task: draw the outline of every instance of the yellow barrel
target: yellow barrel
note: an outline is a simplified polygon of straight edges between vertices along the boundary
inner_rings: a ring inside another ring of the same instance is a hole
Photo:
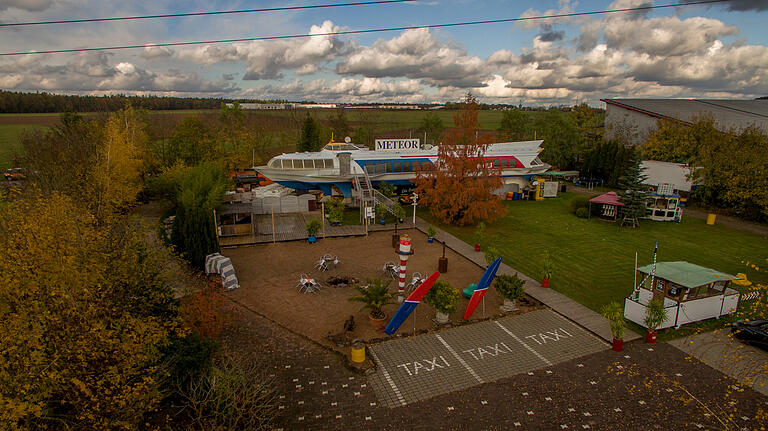
[[[351,361],[357,363],[361,363],[365,361],[365,347],[363,343],[359,341],[354,341],[351,346]]]
[[[716,218],[716,214],[714,214],[710,213],[709,215],[708,213],[706,224],[709,225],[714,225],[715,223]]]

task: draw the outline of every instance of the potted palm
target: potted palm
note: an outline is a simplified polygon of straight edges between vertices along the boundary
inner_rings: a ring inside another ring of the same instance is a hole
[[[602,316],[609,320],[610,328],[613,339],[612,350],[619,352],[623,350],[623,336],[625,331],[626,323],[624,316],[622,305],[615,301],[612,302],[602,307],[601,312]]]
[[[440,280],[436,282],[433,286],[427,293],[424,298],[424,303],[433,307],[436,309],[436,323],[441,324],[448,323],[449,315],[456,311],[459,302],[460,292],[455,288],[451,286],[448,282]]]
[[[430,225],[427,230],[428,242],[429,243],[433,243],[436,233],[436,231],[434,227]]]
[[[657,336],[657,330],[669,318],[664,307],[663,300],[659,299],[656,299],[649,302],[646,308],[646,314],[644,319],[644,323],[647,329],[645,339],[646,343],[655,344]]]
[[[550,279],[553,273],[554,267],[554,263],[551,258],[549,251],[546,251],[542,262],[543,266],[542,273],[542,283],[541,281],[542,288],[549,288]]]
[[[387,207],[383,204],[378,204],[376,208],[376,213],[377,217],[379,217],[381,226],[386,224],[386,222],[385,218],[387,211]]]
[[[389,284],[391,280],[384,282],[378,278],[371,280],[369,278],[367,286],[354,286],[360,295],[349,297],[349,301],[361,302],[365,304],[362,309],[370,309],[369,318],[373,326],[379,327],[386,321],[387,316],[382,309],[385,305],[393,304],[392,300],[394,296],[388,289]]]
[[[306,228],[308,236],[308,243],[315,243],[317,239],[316,236],[321,228],[321,222],[317,219],[312,218],[306,223]]]
[[[504,304],[500,307],[502,311],[509,312],[517,309],[515,302],[524,295],[524,281],[518,277],[517,272],[515,275],[499,274],[495,276],[494,286],[496,290],[504,300]]]
[[[485,222],[480,222],[477,227],[474,233],[475,245],[475,251],[480,253],[481,249],[481,244],[485,242]]]

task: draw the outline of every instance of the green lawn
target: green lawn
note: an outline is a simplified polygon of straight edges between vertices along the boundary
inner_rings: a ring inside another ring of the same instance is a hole
[[[0,169],[4,170],[11,167],[11,158],[13,154],[18,147],[18,134],[25,129],[45,129],[47,126],[35,125],[0,125]]]
[[[487,227],[487,233],[501,253],[506,264],[534,278],[539,278],[542,267],[541,256],[549,249],[555,263],[555,271],[551,281],[551,287],[596,311],[604,304],[614,300],[621,302],[632,290],[635,253],[638,252],[638,266],[652,263],[655,240],[659,242],[658,261],[686,261],[732,274],[745,271],[752,280],[767,282],[767,275],[748,271],[742,261],[763,262],[768,258],[768,239],[718,225],[707,226],[704,220],[684,217],[681,223],[642,221],[639,228],[620,228],[617,224],[596,219],[580,219],[571,214],[568,205],[574,194],[562,192],[559,197],[542,201],[505,201],[504,205],[508,212],[507,216]],[[439,226],[469,243],[473,243],[474,227],[459,228]],[[420,215],[430,221],[434,221],[426,211],[420,209]]]

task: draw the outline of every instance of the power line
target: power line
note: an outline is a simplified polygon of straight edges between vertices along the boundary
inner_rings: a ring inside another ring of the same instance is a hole
[[[335,36],[400,31],[424,28],[428,29],[467,26],[539,20],[629,12],[700,5],[728,2],[733,0],[704,0],[682,4],[674,4],[643,6],[619,9],[544,15],[538,16],[484,20],[425,25],[392,27],[375,29],[353,30],[310,34],[303,34],[255,37],[201,41],[195,41],[160,43],[149,43],[138,45],[128,45],[105,47],[80,48],[0,53],[0,56],[10,56],[82,52],[118,50],[157,47],[183,46],[261,41],[307,38],[317,36]]]
[[[252,9],[221,11],[198,12],[165,14],[119,17],[95,18],[64,20],[41,21],[35,22],[0,23],[0,27],[11,27],[62,24],[102,22],[128,20],[137,20],[200,16],[253,13],[262,12],[287,11],[313,9],[344,7],[351,6],[378,5],[396,3],[412,2],[417,0],[374,0],[349,3],[344,3],[313,5]]]

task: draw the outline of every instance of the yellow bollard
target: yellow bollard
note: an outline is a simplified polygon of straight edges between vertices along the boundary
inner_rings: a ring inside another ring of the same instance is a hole
[[[709,225],[714,225],[715,223],[716,218],[716,214],[714,214],[710,213],[709,215],[708,213],[706,224]]]
[[[365,353],[365,347],[363,343],[358,340],[354,340],[351,346],[351,361],[356,363],[360,363],[364,362],[366,358]]]

